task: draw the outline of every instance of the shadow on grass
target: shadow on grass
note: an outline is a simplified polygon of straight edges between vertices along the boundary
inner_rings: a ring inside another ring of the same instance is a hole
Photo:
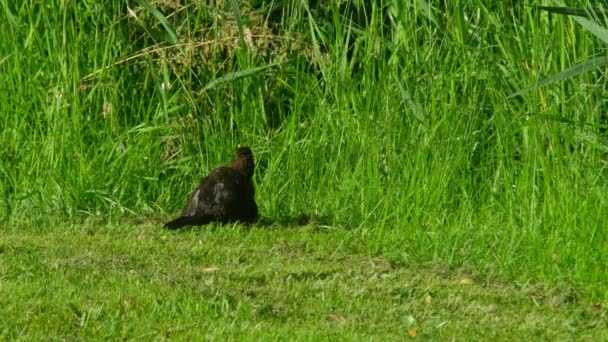
[[[326,216],[321,216],[314,214],[303,214],[293,216],[287,216],[278,218],[260,217],[257,223],[251,224],[243,224],[242,227],[247,228],[252,228],[256,227],[261,228],[291,228],[312,226],[321,228],[326,227],[328,228],[333,226],[333,222]],[[210,223],[210,224],[199,226],[185,226],[175,230],[178,231],[183,231],[195,229],[200,229],[201,227],[210,226],[217,227],[233,225],[236,223]],[[162,227],[164,220],[160,222]]]

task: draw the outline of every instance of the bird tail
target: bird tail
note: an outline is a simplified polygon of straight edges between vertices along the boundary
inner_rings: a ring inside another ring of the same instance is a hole
[[[167,223],[162,227],[173,230],[181,228],[185,226],[198,225],[203,225],[211,222],[213,219],[209,216],[182,216]]]

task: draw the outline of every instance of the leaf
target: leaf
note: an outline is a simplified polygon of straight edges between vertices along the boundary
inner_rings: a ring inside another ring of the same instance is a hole
[[[538,8],[547,12],[573,16],[573,19],[599,39],[608,45],[608,29],[599,25],[595,22],[583,17],[593,17],[597,18],[601,15],[606,16],[606,8],[600,7],[585,9],[562,6],[539,6]],[[530,91],[538,89],[543,86],[567,79],[583,73],[598,67],[604,66],[608,64],[608,56],[603,56],[590,59],[576,65],[569,69],[551,76],[539,82],[535,85],[527,87],[507,96],[507,99],[525,94]],[[561,1],[556,1],[561,5]]]
[[[540,117],[544,120],[549,120],[572,125],[584,126],[595,127],[608,128],[608,125],[606,124],[595,123],[582,121],[576,121],[572,119],[565,116],[558,115],[544,114],[527,114],[532,118],[536,116]]]
[[[153,6],[146,0],[136,0],[139,4],[152,14],[161,24],[165,28],[167,35],[159,34],[160,38],[165,41],[172,44],[178,44],[178,39],[175,30],[171,24],[164,15]],[[158,31],[151,29],[150,32],[154,32],[158,34]]]
[[[539,6],[539,9],[554,13],[565,15],[573,16],[573,19],[599,39],[608,45],[608,30],[593,21],[586,19],[586,17],[596,18],[605,17],[607,13],[606,9],[602,7],[590,8],[577,8],[561,6],[562,7]]]
[[[10,53],[6,56],[4,58],[0,59],[0,65],[4,63],[6,60],[14,54],[12,52]]]
[[[210,82],[203,88],[203,92],[215,87],[219,84],[223,83],[248,76],[258,73],[262,71],[274,67],[279,63],[274,63],[269,65],[251,68],[235,72],[229,73],[215,79]]]
[[[597,16],[597,12],[604,11],[600,8],[594,8],[596,9],[591,8],[587,9],[562,6],[538,6],[537,8],[548,12],[553,13],[572,16],[589,17],[593,16]]]
[[[427,17],[432,22],[438,27],[442,27],[442,26],[437,19],[432,11],[432,8],[430,4],[424,0],[417,0],[418,6],[422,9],[424,13]]]
[[[10,6],[7,5],[7,1],[5,0],[0,0],[0,5],[1,3],[4,10],[5,16],[10,25],[17,26],[17,16],[11,12],[11,10]]]
[[[425,299],[425,303],[428,304],[430,304],[432,300],[432,298],[430,294],[426,294],[424,298]]]
[[[580,24],[580,25],[584,27],[595,36],[599,39],[603,41],[604,43],[608,44],[608,30],[594,22],[584,18],[574,17],[576,18],[572,18]]]
[[[418,106],[404,88],[399,80],[395,75],[395,80],[397,84],[403,100],[406,104],[416,119],[417,120],[421,123],[425,125],[426,125],[424,113],[420,110]]]
[[[568,79],[578,75],[603,66],[608,65],[608,56],[599,57],[593,58],[578,64],[562,72],[557,73],[540,81],[536,84],[532,86],[527,87],[516,92],[508,96],[507,95],[507,99],[522,95],[529,92],[550,84]]]
[[[239,32],[241,47],[246,46],[245,40],[244,37],[244,32],[242,20],[240,13],[240,10],[239,5],[237,0],[229,0],[233,10],[238,28]]]

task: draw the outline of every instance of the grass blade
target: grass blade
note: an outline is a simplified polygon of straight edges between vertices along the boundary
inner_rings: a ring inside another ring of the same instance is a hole
[[[573,19],[590,32],[605,43],[608,44],[608,30],[605,28],[590,20],[585,19],[589,17],[594,18],[606,17],[606,9],[601,7],[591,8],[577,8],[562,6],[538,6],[539,9],[552,13],[573,16]]]
[[[241,46],[245,46],[246,45],[244,37],[244,32],[242,19],[241,17],[239,5],[237,0],[229,0],[230,3],[234,13],[236,22],[238,27],[240,39]]]
[[[165,41],[171,44],[177,44],[178,40],[177,35],[175,30],[171,24],[164,15],[153,6],[146,0],[136,0],[139,4],[151,13],[161,24],[165,28],[167,35],[161,35]]]
[[[417,2],[419,6],[427,17],[432,22],[438,27],[442,27],[442,25],[441,25],[432,11],[433,9],[429,3],[424,0],[417,0]]]
[[[210,82],[203,88],[202,92],[206,91],[222,83],[241,78],[253,75],[260,72],[273,67],[277,65],[277,63],[269,65],[251,68],[234,72],[229,73],[215,79]]]
[[[578,64],[569,69],[546,78],[540,81],[536,84],[532,86],[527,87],[516,92],[508,96],[507,99],[522,95],[529,92],[550,84],[568,79],[581,74],[595,69],[603,66],[608,65],[608,56],[603,56],[601,57],[597,57]]]
[[[424,125],[426,125],[424,113],[419,109],[419,107],[413,100],[409,94],[404,88],[400,81],[395,76],[395,80],[397,84],[403,100],[403,102],[405,102],[412,113],[417,120]]]
[[[580,25],[584,27],[591,33],[606,44],[608,44],[608,30],[605,28],[592,21],[585,18],[579,17],[574,17],[573,19],[579,23]]]
[[[538,6],[538,9],[546,11],[546,12],[559,14],[573,16],[588,17],[597,15],[597,12],[604,10],[597,8],[599,9],[586,9],[570,7],[560,6]]]

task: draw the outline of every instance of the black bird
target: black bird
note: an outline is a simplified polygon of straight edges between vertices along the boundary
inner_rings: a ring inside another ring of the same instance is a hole
[[[254,161],[252,152],[249,147],[242,147],[238,145],[236,152],[236,157],[229,164],[219,167],[211,172],[208,176],[201,180],[197,188],[193,191],[187,204],[180,217],[165,224],[163,228],[176,229],[190,225],[202,225],[214,222],[226,223],[237,221],[245,223],[252,223],[258,220],[258,210],[255,200],[255,191],[252,179],[254,172]]]

